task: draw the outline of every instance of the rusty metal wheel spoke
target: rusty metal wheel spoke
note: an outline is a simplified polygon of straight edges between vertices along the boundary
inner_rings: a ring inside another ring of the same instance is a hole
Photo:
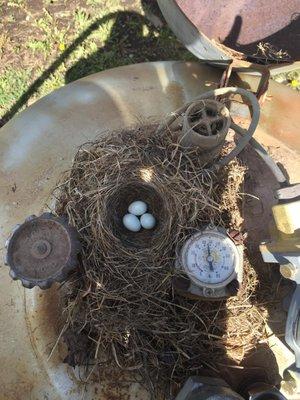
[[[201,118],[204,119],[206,119],[208,117],[206,107],[204,106],[203,110],[202,108],[200,115],[201,113]]]
[[[221,122],[224,123],[224,117],[220,116],[215,116],[217,117],[214,117],[210,120],[215,123]]]
[[[211,125],[211,121],[207,121],[205,124],[207,132],[208,137],[209,136],[212,136],[213,134],[212,126]]]

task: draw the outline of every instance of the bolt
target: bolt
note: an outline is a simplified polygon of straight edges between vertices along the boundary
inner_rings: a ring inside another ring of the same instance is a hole
[[[32,256],[38,259],[43,259],[47,257],[50,254],[51,250],[51,246],[49,242],[45,240],[37,240],[33,245],[31,249],[31,252]]]

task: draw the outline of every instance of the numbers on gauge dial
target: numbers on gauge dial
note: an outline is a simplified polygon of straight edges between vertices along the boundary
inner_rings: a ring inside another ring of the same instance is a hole
[[[203,283],[210,284],[216,284],[224,282],[231,276],[235,269],[235,255],[234,244],[227,236],[219,234],[209,234],[207,235],[203,235],[199,237],[187,247],[185,257],[185,268],[190,276]]]

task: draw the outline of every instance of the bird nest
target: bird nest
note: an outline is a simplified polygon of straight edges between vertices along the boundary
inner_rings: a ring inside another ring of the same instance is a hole
[[[173,280],[177,273],[174,267],[177,251],[191,234],[208,223],[239,230],[242,222],[240,189],[244,178],[245,167],[235,160],[217,174],[213,173],[204,165],[197,148],[181,148],[177,134],[167,129],[158,135],[154,134],[157,126],[144,126],[137,129],[113,133],[92,143],[87,143],[79,149],[67,179],[61,187],[57,210],[58,215],[67,214],[70,222],[76,226],[81,236],[82,254],[78,270],[68,282],[65,297],[65,309],[66,321],[63,337],[68,347],[68,355],[65,361],[72,365],[99,366],[99,371],[118,368],[131,374],[138,379],[155,395],[160,391],[180,386],[188,376],[202,373],[219,376],[227,367],[238,366],[244,358],[266,335],[265,327],[266,309],[254,303],[254,296],[258,282],[255,270],[245,261],[244,284],[236,297],[220,301],[192,300],[177,294],[173,287]],[[145,201],[157,220],[157,226],[152,230],[134,233],[126,230],[122,224],[122,218],[131,202],[137,199]]]
[[[122,245],[137,248],[153,247],[156,242],[161,242],[164,229],[172,218],[168,195],[159,185],[143,182],[137,179],[117,186],[106,200],[104,220],[108,230],[113,236],[114,240],[119,239]],[[125,228],[122,221],[123,217],[128,211],[128,206],[137,199],[141,199],[148,205],[148,212],[152,213],[156,219],[157,223],[153,229],[149,230],[144,229],[138,232],[132,232]]]

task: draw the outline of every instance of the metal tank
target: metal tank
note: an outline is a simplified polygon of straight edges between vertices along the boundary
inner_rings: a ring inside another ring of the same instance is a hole
[[[12,280],[3,261],[5,242],[13,227],[30,215],[40,215],[52,201],[51,193],[64,172],[70,167],[77,148],[83,143],[105,134],[109,130],[131,126],[141,121],[155,121],[211,88],[217,87],[223,71],[203,64],[170,61],[132,65],[109,70],[81,79],[58,90],[38,101],[12,119],[0,131],[0,261],[0,363],[0,400],[17,400],[21,399],[42,400],[110,399],[115,398],[137,399],[148,398],[143,388],[134,383],[121,388],[115,387],[111,377],[100,384],[86,384],[80,377],[80,372],[62,363],[66,351],[59,341],[62,318],[58,285],[54,285],[46,292],[37,287],[26,291],[18,281]],[[300,96],[287,87],[271,82],[255,138],[270,148],[276,159],[280,160],[290,175],[292,183],[300,180],[300,142],[298,129],[300,125]],[[259,164],[253,166],[261,180],[259,188],[265,205],[264,214],[250,219],[247,229],[254,231],[258,238],[266,236],[267,231],[266,222],[270,217],[270,206],[274,200],[270,195],[273,189],[269,172]],[[270,339],[270,345],[278,366],[278,372],[283,380],[283,372],[294,360],[293,354],[280,339],[273,335]],[[258,77],[239,74],[232,77],[239,86],[255,89],[258,83]],[[242,106],[231,110],[241,121],[248,118]],[[300,396],[290,391],[288,399],[296,399]],[[282,311],[283,323],[286,314]]]
[[[226,63],[233,58],[248,60],[255,63],[290,62],[294,60],[300,60],[300,41],[296,39],[300,33],[300,4],[298,0],[237,0],[233,1],[213,0],[158,0],[159,6],[168,24],[180,41],[195,55],[200,59]]]

